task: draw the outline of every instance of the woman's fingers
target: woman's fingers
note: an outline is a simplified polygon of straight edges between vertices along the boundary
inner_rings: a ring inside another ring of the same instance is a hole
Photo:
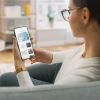
[[[16,38],[14,36],[13,39],[13,45],[14,57],[19,58],[21,59],[19,51],[17,44]]]
[[[18,66],[24,66],[24,61],[22,61],[19,50],[17,44],[17,42],[15,37],[13,37],[13,47],[14,59],[15,64],[16,68]]]

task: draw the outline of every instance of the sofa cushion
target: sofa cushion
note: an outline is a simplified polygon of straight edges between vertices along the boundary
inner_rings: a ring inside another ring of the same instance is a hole
[[[100,82],[91,82],[89,83],[79,84],[76,86],[65,86],[67,85],[61,86],[47,85],[45,85],[41,86],[43,85],[32,87],[34,88],[20,87],[11,87],[13,88],[9,87],[11,88],[1,87],[0,90],[0,100],[100,100]]]

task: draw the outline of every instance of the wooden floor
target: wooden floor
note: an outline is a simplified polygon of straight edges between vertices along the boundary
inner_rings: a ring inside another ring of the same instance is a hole
[[[13,54],[12,50],[8,50],[0,52],[0,64],[4,63],[7,64],[14,64],[13,55]],[[64,50],[69,48],[73,48],[74,47],[79,46],[79,44],[75,45],[65,45],[57,46],[49,47],[45,47],[43,48],[51,51],[59,51]],[[29,61],[28,60],[28,62],[29,62]]]

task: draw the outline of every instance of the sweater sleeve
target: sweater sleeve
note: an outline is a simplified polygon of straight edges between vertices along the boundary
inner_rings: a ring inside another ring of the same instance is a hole
[[[34,85],[32,82],[30,77],[28,71],[23,71],[19,73],[16,74],[18,75],[16,75],[20,86],[24,87],[28,86],[26,87],[33,87]]]
[[[55,63],[60,63],[64,61],[65,57],[70,55],[71,53],[75,51],[76,48],[72,48],[70,49],[69,49],[65,51],[63,51],[53,52],[53,57],[52,64]]]

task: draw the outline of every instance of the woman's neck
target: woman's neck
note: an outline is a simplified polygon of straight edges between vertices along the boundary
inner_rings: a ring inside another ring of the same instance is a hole
[[[91,38],[91,35],[90,38],[86,39],[85,40],[85,52],[83,54],[84,59],[85,58],[96,57],[100,57],[100,36],[98,36]],[[99,34],[100,34],[100,33],[99,32]]]

